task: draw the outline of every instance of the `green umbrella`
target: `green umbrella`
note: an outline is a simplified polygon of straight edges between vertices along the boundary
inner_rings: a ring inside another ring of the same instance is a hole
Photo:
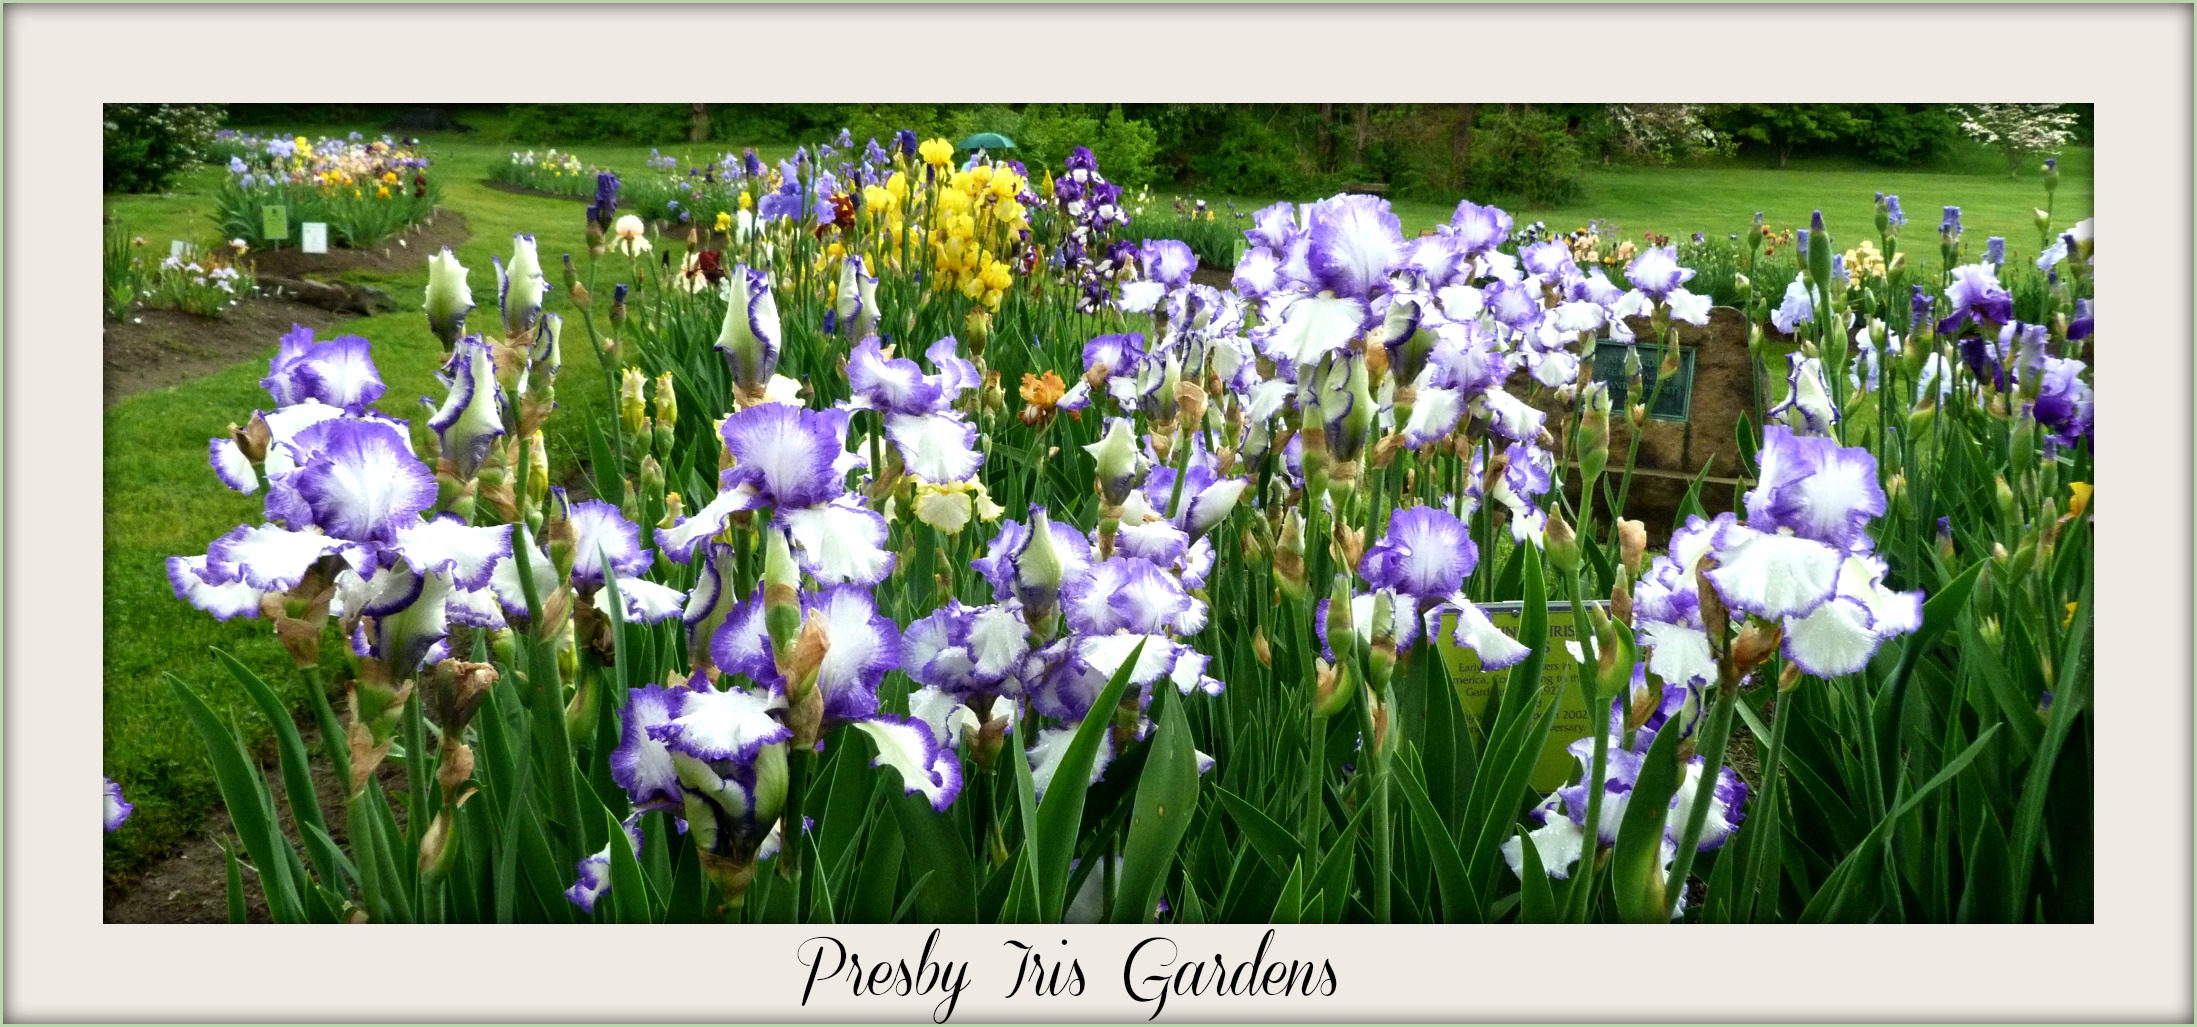
[[[964,150],[987,149],[1015,149],[1015,143],[1010,139],[998,133],[984,132],[969,136],[957,144],[957,149]]]

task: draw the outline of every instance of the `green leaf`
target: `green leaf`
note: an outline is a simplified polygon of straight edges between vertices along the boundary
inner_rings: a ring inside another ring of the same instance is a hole
[[[1303,910],[1303,865],[1301,861],[1293,864],[1291,871],[1284,883],[1281,893],[1268,919],[1271,924],[1292,924],[1301,922]]]
[[[2030,887],[2036,867],[2035,853],[2054,766],[2075,722],[2080,719],[2087,705],[2086,643],[2092,617],[2095,578],[2087,575],[2068,636],[2063,640],[2058,673],[2054,680],[2058,684],[2044,736],[2031,763],[2015,815],[2009,862],[2010,878],[2008,897],[2009,920],[2016,923],[2029,921]]]
[[[1036,832],[1032,837],[1037,855],[1033,859],[1041,919],[1048,923],[1059,923],[1066,911],[1065,885],[1088,790],[1087,784],[1102,734],[1108,729],[1144,647],[1141,641],[1118,669],[1077,730],[1052,780],[1057,787],[1049,787],[1036,812]]]
[[[2014,681],[1993,647],[1984,644],[1972,618],[1964,618],[1960,625],[1961,648],[1960,655],[1963,665],[1973,667],[1985,685],[1985,691],[1993,701],[2022,755],[2034,753],[2044,729],[2036,715],[2036,699],[2025,694]]]
[[[1620,825],[1610,867],[1611,884],[1621,917],[1631,923],[1669,923],[1672,900],[1665,892],[1661,852],[1673,797],[1683,778],[1677,751],[1679,731],[1659,731],[1644,758]],[[1582,862],[1591,856],[1591,851],[1582,855]]]
[[[1742,413],[1735,428],[1736,437],[1743,476],[1747,478],[1756,478],[1759,473],[1757,458],[1759,447],[1758,436],[1750,414]]]
[[[615,814],[605,809],[604,813],[610,828],[609,835],[611,920],[620,923],[650,923],[654,921],[646,882],[627,835]]]
[[[1693,480],[1677,505],[1673,514],[1673,523],[1683,525],[1690,516],[1700,516],[1708,520],[1708,514],[1700,499],[1703,485],[1714,461],[1706,461]]]
[[[1304,856],[1303,847],[1292,833],[1244,799],[1223,787],[1216,787],[1216,793],[1222,806],[1257,852],[1278,874]]]
[[[1137,793],[1135,809],[1129,824],[1121,872],[1117,884],[1112,920],[1117,923],[1149,923],[1176,852],[1198,806],[1199,784],[1195,753],[1182,701],[1166,701]]]
[[[1889,679],[1872,704],[1871,716],[1880,755],[1879,772],[1886,781],[1893,780],[1892,763],[1899,751],[1895,729],[1908,681],[1917,663],[1965,608],[1985,561],[1979,560],[1924,602],[1922,621],[1917,631],[1906,639],[1897,664]]]
[[[1848,852],[1810,899],[1802,912],[1801,923],[1839,922],[1856,893],[1873,874],[1887,835],[1898,822],[1933,793],[1952,780],[1977,757],[1998,731],[1998,725],[1994,725],[1980,734],[1973,743],[1918,790],[1879,821],[1862,841]]]
[[[921,923],[967,923],[976,921],[976,873],[969,852],[948,818],[937,813],[920,793],[903,792],[888,801],[908,848],[909,865],[929,869],[933,874],[917,905]]]
[[[1557,909],[1552,887],[1538,851],[1538,846],[1520,825],[1515,836],[1520,843],[1522,855],[1521,880],[1521,923],[1557,923]]]
[[[270,793],[246,754],[242,742],[187,685],[171,674],[165,677],[208,749],[216,782],[239,838],[257,869],[273,921],[280,923],[303,922],[302,909],[283,852],[290,845],[278,829]]]
[[[224,842],[222,848],[225,863],[228,917],[231,924],[247,923],[248,913],[240,866],[233,847]]]
[[[895,923],[894,899],[905,863],[906,848],[894,820],[878,817],[871,827],[856,876],[854,892],[849,905],[849,921],[857,923]]]
[[[617,468],[617,461],[596,419],[584,417],[581,420],[591,458],[591,466],[597,470],[591,477],[596,496],[616,506],[622,503],[623,475],[614,469],[605,474],[603,470]]]
[[[274,690],[257,675],[224,650],[215,647],[213,654],[253,700],[274,731],[286,796],[316,874],[321,881],[340,890],[344,886],[336,871],[339,855],[332,842],[323,844],[327,838],[325,821],[312,780],[306,749],[291,717]],[[341,735],[327,739],[329,746],[344,744]]]
[[[1478,898],[1471,889],[1463,860],[1453,839],[1435,809],[1423,786],[1412,772],[1407,771],[1394,774],[1393,779],[1412,810],[1412,820],[1429,851],[1435,877],[1441,888],[1443,919],[1449,922],[1470,922],[1482,919]]]
[[[900,923],[905,922],[908,914],[918,901],[934,877],[935,871],[927,871],[914,880],[908,891],[894,911],[888,923]]]

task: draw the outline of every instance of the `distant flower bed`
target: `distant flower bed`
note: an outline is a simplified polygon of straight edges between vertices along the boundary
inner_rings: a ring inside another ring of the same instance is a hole
[[[560,152],[552,148],[542,153],[531,150],[511,153],[507,161],[491,166],[489,177],[490,181],[558,195],[577,197],[590,195],[594,189],[597,169],[584,163],[574,154]]]
[[[428,173],[430,160],[413,140],[401,142],[386,136],[368,142],[356,131],[345,140],[238,136],[216,142],[239,150],[226,161],[230,177],[215,191],[215,220],[223,237],[243,239],[251,246],[295,245],[302,222],[327,223],[330,246],[367,248],[427,220],[439,199],[439,189]],[[280,237],[266,234],[266,207],[285,207],[284,232]]]
[[[217,317],[257,290],[256,278],[241,259],[249,247],[238,239],[226,246],[202,249],[192,247],[154,263],[145,253],[146,240],[132,236],[119,223],[109,223],[104,251],[104,306],[107,316],[117,320],[128,316],[133,308],[172,309],[207,317]]]

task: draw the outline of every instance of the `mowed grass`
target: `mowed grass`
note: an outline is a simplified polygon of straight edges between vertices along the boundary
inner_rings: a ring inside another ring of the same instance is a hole
[[[1589,170],[1582,200],[1559,208],[1504,204],[1520,226],[1539,221],[1555,232],[1568,232],[1596,219],[1615,224],[1630,240],[1650,231],[1680,241],[1699,231],[1712,237],[1745,233],[1758,210],[1774,230],[1808,227],[1813,211],[1822,210],[1835,244],[1842,249],[1876,239],[1874,199],[1879,191],[1898,196],[1909,223],[1901,230],[1901,248],[1914,260],[1938,263],[1938,226],[1945,206],[1960,206],[1969,259],[1980,259],[1986,237],[2004,236],[2012,260],[2040,252],[2033,212],[2048,202],[2040,175],[2031,167],[2015,178],[2005,175],[2003,162],[1988,153],[1968,152],[1949,170],[1916,170],[1869,167],[1834,159],[1797,159],[1786,169],[1723,162],[1714,165],[1662,167],[1606,166]],[[2093,152],[2081,146],[2061,155],[2061,177],[2052,209],[2055,231],[2063,230],[2093,213]],[[1407,234],[1448,223],[1456,204],[1397,199],[1391,203]],[[1246,213],[1285,197],[1199,193],[1225,218],[1224,198]],[[1153,207],[1168,208],[1177,194],[1154,189]],[[1502,199],[1474,196],[1476,203]]]
[[[202,746],[163,680],[172,672],[233,718],[264,751],[268,735],[240,690],[207,656],[210,646],[228,649],[300,704],[301,688],[262,620],[216,622],[173,597],[163,568],[168,555],[200,553],[230,527],[259,519],[260,501],[222,489],[206,465],[207,440],[270,402],[258,385],[277,340],[269,338],[262,358],[202,379],[128,399],[104,413],[104,763],[139,809],[127,828],[107,837],[107,873],[122,876],[194,834],[219,802]],[[1514,209],[1520,224],[1541,220],[1560,232],[1601,217],[1629,233],[1741,232],[1758,209],[1778,228],[1802,225],[1820,207],[1841,247],[1874,237],[1872,200],[1878,190],[1899,194],[1909,217],[1906,248],[1934,260],[1940,207],[1961,205],[1973,254],[1987,235],[2005,235],[2014,254],[2036,252],[2030,209],[2043,204],[2043,189],[2033,175],[2011,180],[1984,160],[1971,172],[1915,172],[1804,162],[1785,170],[1741,166],[1595,169],[1582,203],[1561,209]],[[574,253],[586,276],[581,205],[569,200],[511,194],[482,185],[490,167],[520,148],[502,140],[498,122],[467,116],[481,132],[426,136],[446,208],[464,214],[472,233],[457,255],[471,271],[475,330],[495,331],[498,319],[491,255],[508,258],[514,233],[534,233],[551,283],[561,283],[561,254]],[[330,333],[368,336],[388,389],[378,408],[399,418],[423,418],[422,395],[438,401],[444,392],[434,378],[441,351],[422,317],[426,253],[412,272],[354,277],[391,295],[396,311],[340,324]],[[549,428],[553,474],[561,480],[578,459],[578,425],[606,407],[605,384],[582,325],[560,284],[548,305],[568,318],[558,396],[561,409]],[[107,197],[106,207],[162,254],[169,239],[214,242],[209,193],[223,173],[210,167],[189,173],[166,195]],[[2066,154],[2054,223],[2063,227],[2091,214],[2091,154],[2079,149]],[[557,146],[631,178],[644,173],[651,146]],[[1400,201],[1394,205],[1408,232],[1446,222],[1454,205]],[[657,147],[689,165],[729,147],[669,141]],[[318,136],[371,126],[282,126],[288,132]],[[594,293],[606,297],[618,274],[606,263]],[[1232,197],[1247,212],[1276,197]],[[786,156],[792,147],[758,147],[767,160]],[[1173,194],[1155,190],[1154,203],[1165,207]]]

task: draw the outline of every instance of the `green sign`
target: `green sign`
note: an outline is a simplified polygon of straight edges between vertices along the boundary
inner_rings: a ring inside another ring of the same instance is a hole
[[[1565,643],[1575,640],[1573,620],[1568,602],[1549,602],[1547,648],[1540,681],[1542,693],[1560,703],[1557,716],[1530,782],[1534,789],[1545,794],[1570,782],[1577,772],[1578,762],[1566,749],[1574,740],[1590,736],[1590,721],[1579,687],[1577,665]],[[1490,699],[1507,683],[1511,670],[1482,670],[1477,653],[1454,642],[1456,613],[1446,613],[1439,624],[1438,649],[1465,712],[1487,730],[1492,713]],[[1482,604],[1492,623],[1514,637],[1519,625],[1521,603]]]
[[[262,237],[269,240],[287,239],[289,235],[286,206],[263,206],[262,211],[263,222]]]
[[[1594,357],[1594,377],[1608,385],[1613,411],[1622,412],[1629,407],[1627,356],[1629,350],[1637,350],[1644,400],[1653,396],[1653,404],[1646,414],[1650,419],[1683,423],[1688,420],[1695,365],[1696,350],[1690,347],[1679,347],[1679,370],[1658,387],[1663,351],[1659,344],[1639,344],[1636,348],[1611,339],[1598,342]]]
[[[1233,257],[1234,265],[1241,266],[1247,247],[1247,241],[1243,239],[1238,239],[1234,241],[1233,250]]]

